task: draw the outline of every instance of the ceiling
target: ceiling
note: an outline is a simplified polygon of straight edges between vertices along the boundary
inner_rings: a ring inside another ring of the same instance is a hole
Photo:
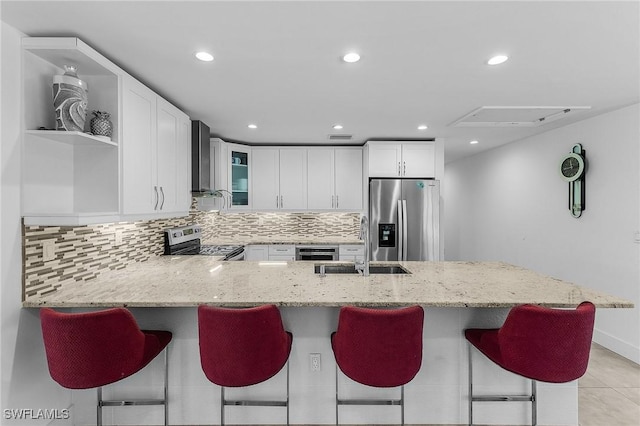
[[[29,36],[77,36],[190,115],[209,124],[213,135],[250,144],[329,144],[331,134],[353,134],[351,143],[360,145],[371,139],[406,139],[445,138],[445,158],[448,162],[640,101],[640,1],[587,1],[385,1],[254,1],[1,1],[0,19]],[[537,126],[454,126],[454,122],[480,108],[499,106],[590,107]],[[490,66],[485,61],[498,52],[511,57],[504,65]],[[341,56],[352,49],[359,52],[362,60],[353,64],[342,62]],[[207,50],[216,58],[207,64],[194,58],[198,50]],[[333,130],[333,124],[343,124],[343,130]],[[417,130],[419,124],[427,124],[428,130]],[[246,127],[254,122],[256,129]]]

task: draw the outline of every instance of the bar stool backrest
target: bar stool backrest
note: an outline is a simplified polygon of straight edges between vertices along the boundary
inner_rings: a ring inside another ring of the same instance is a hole
[[[292,336],[284,330],[279,309],[274,305],[266,305],[244,309],[222,308],[202,305],[198,307],[199,340],[202,369],[208,379],[219,386],[232,387],[247,386],[263,382],[278,373],[288,360],[292,342]]]
[[[85,389],[103,386],[125,378],[140,370],[145,357],[145,336],[138,326],[133,316],[127,309],[117,308],[85,313],[61,313],[49,308],[43,308],[40,312],[43,337],[49,370],[53,379],[65,388],[76,389]]]
[[[575,310],[553,309],[531,305],[523,305],[513,308],[508,315],[497,336],[504,367],[520,375],[537,380],[554,383],[562,383],[574,380],[582,376],[587,368],[595,318],[595,306],[589,302],[583,302]]]
[[[422,308],[418,306],[396,309],[375,309],[346,306],[340,310],[337,330],[332,337],[332,344],[337,363],[344,374],[353,380],[362,384],[378,387],[394,387],[403,385],[411,381],[420,369],[422,358],[423,327],[424,313]]]

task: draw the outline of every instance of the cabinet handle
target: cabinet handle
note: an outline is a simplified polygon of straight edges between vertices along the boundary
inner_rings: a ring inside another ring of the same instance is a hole
[[[279,208],[279,198],[276,194],[276,208]]]
[[[161,187],[160,185],[160,192],[162,196],[162,201],[160,206],[160,210],[162,210],[164,205],[165,200],[165,196],[162,185]]]
[[[158,187],[156,186],[154,186],[155,196],[155,201],[154,210],[157,210],[159,200]]]
[[[331,198],[331,208],[334,208],[334,200],[335,196],[332,195]]]
[[[402,163],[398,162],[398,176],[401,176],[401,164]]]
[[[283,205],[283,197],[281,194],[280,199],[280,208],[284,208]]]
[[[406,162],[407,161],[403,162],[403,168],[404,166],[403,175],[406,175]]]
[[[339,208],[339,197],[340,196],[336,195],[336,209]]]

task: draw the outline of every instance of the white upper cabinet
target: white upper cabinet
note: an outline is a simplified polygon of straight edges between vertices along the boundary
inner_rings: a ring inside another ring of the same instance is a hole
[[[122,198],[123,214],[161,217],[188,214],[190,203],[190,154],[189,117],[142,84],[130,77],[124,77],[123,82],[123,91]]]
[[[309,148],[308,161],[308,210],[362,210],[363,201],[362,148],[343,148]]]
[[[363,206],[363,187],[362,148],[335,148],[335,181],[336,209],[343,210],[361,210]]]
[[[254,178],[252,181],[253,207],[256,209],[265,210],[278,209],[280,205],[279,180],[279,149],[270,149],[254,148],[252,153],[253,160],[252,173]]]
[[[276,209],[295,210],[303,210],[307,208],[307,185],[306,181],[307,161],[307,150],[303,148],[267,148],[253,147],[252,152],[253,162],[252,169],[252,208],[256,210],[272,210]]]
[[[418,178],[434,178],[436,175],[436,143],[432,141],[417,141],[405,142],[383,141],[367,142],[368,149],[369,173],[369,177],[395,177]]]
[[[188,116],[180,110],[162,98],[158,98],[157,107],[157,126],[158,132],[157,136],[158,146],[157,152],[158,172],[158,186],[160,190],[161,199],[160,212],[188,212],[191,202],[191,158],[190,154],[191,128],[191,122]]]
[[[251,208],[251,188],[253,168],[252,149],[247,146],[232,143],[226,144],[226,155],[223,157],[226,162],[225,166],[227,171],[227,190],[231,197],[231,201],[225,206],[229,209],[238,209],[242,210]]]
[[[22,40],[23,62],[24,154],[22,159],[24,172],[22,181],[23,195],[22,213],[27,225],[80,225],[128,220],[134,216],[140,219],[187,215],[190,205],[190,122],[188,117],[80,40],[72,37],[27,37]],[[83,131],[56,131],[52,95],[52,76],[63,74],[65,65],[75,65],[79,78],[88,84],[87,115]],[[109,113],[113,128],[112,137],[89,135],[93,110]]]
[[[125,142],[122,148],[123,182],[122,188],[123,208],[123,214],[145,214],[157,212],[160,199],[157,182],[157,113],[157,95],[145,86],[132,78],[123,78],[123,138]]]
[[[335,150],[332,148],[310,148],[308,152],[308,200],[307,207],[311,210],[316,210],[335,209]]]

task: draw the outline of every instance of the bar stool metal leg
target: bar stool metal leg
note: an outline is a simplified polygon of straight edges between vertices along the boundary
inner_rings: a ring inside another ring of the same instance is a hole
[[[102,426],[102,387],[98,387],[97,390],[97,423],[96,421],[97,426]]]
[[[165,358],[164,356],[165,361],[164,372],[165,376],[164,381],[164,426],[168,426],[168,349],[166,346],[164,350],[165,354]]]
[[[531,395],[507,395],[485,396],[473,396],[473,387],[472,383],[473,373],[472,354],[473,352],[471,344],[468,344],[468,391],[469,395],[468,399],[469,413],[469,418],[468,425],[473,426],[473,401],[498,402],[512,401],[531,402],[532,404],[532,426],[537,426],[537,396],[536,381],[531,379]]]
[[[537,425],[537,391],[536,387],[537,381],[532,379],[531,384],[532,394],[531,398],[532,406],[532,425],[535,426]]]
[[[289,426],[290,422],[289,405],[290,394],[289,379],[289,363],[287,360],[286,367],[286,397],[285,401],[279,400],[227,400],[225,397],[225,387],[220,385],[221,391],[221,398],[220,402],[221,406],[221,425],[225,425],[225,406],[231,405],[236,406],[249,406],[256,407],[254,406],[271,407],[286,407],[286,425]]]
[[[467,344],[468,348],[468,402],[469,420],[468,422],[469,426],[473,425],[473,393],[472,376],[473,378],[472,369],[472,351],[471,344]]]

